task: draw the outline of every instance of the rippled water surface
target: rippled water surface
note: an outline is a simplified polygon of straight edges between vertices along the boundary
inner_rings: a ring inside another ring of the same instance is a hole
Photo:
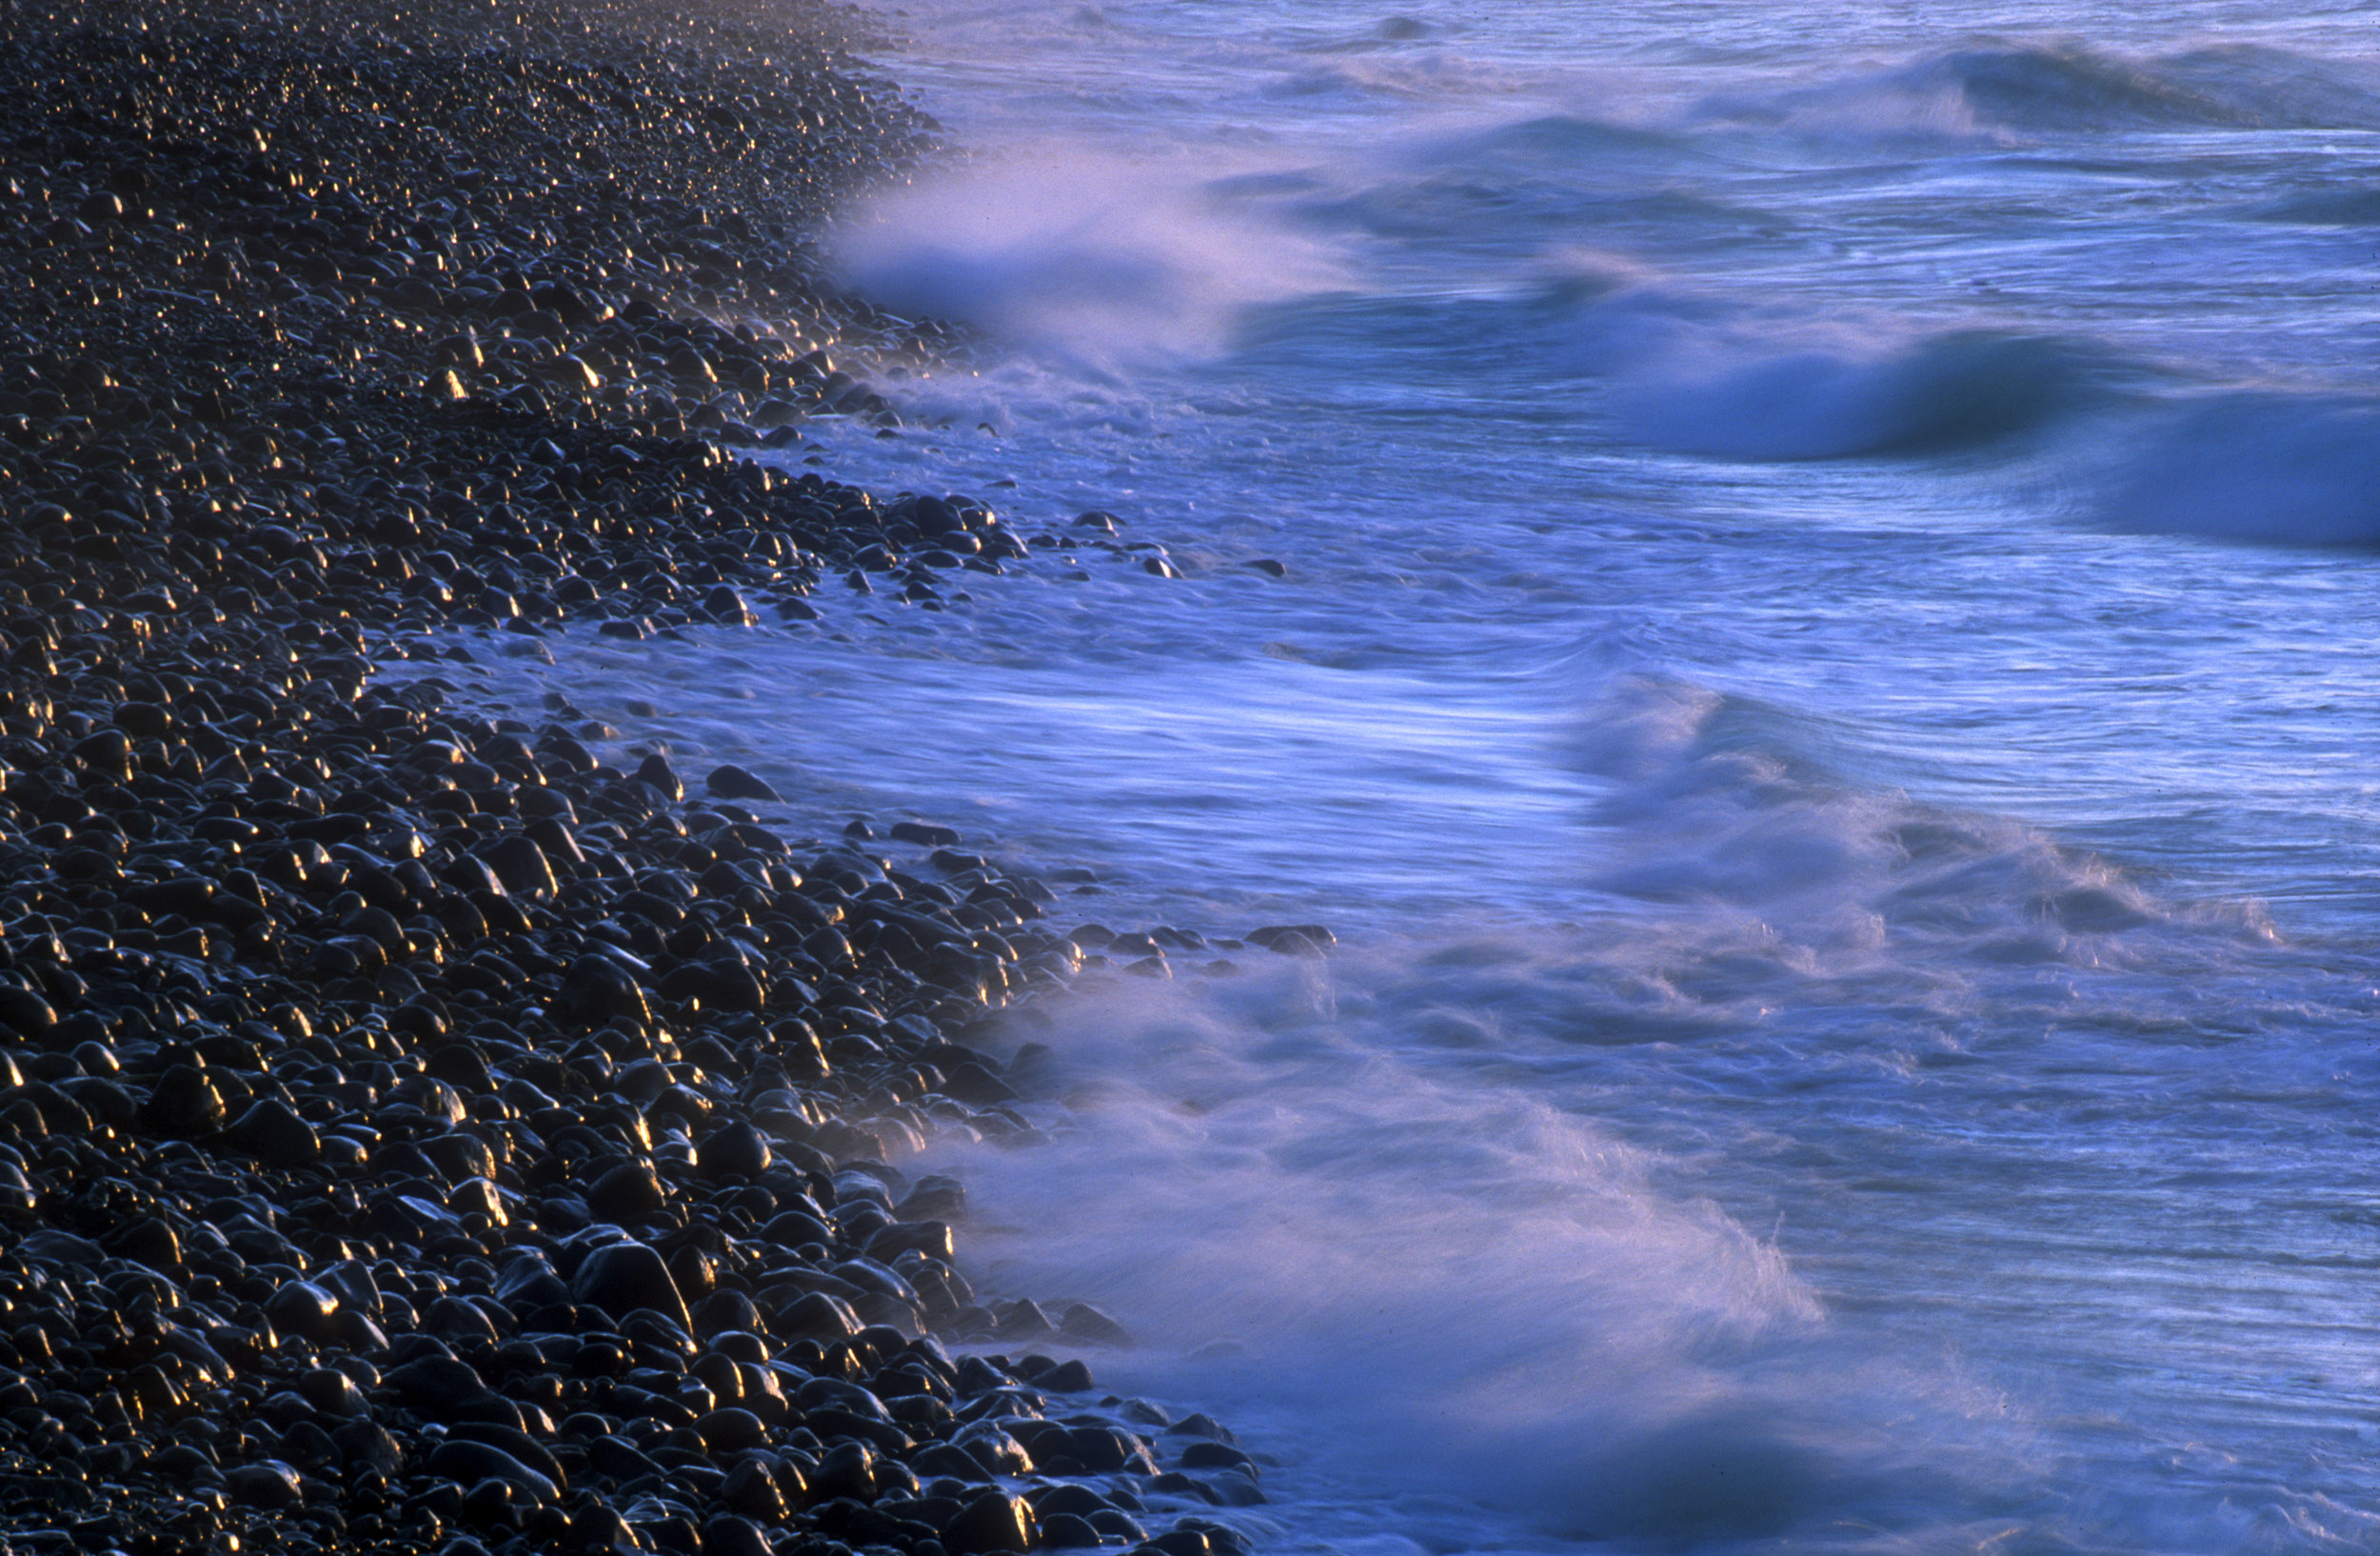
[[[748,765],[803,794],[801,822],[931,815],[1011,863],[1095,876],[1058,925],[1331,923],[1343,943],[1322,965],[1234,951],[1243,974],[1096,989],[1042,1017],[1070,1104],[1052,1147],[972,1158],[979,1287],[1100,1299],[1143,1341],[1101,1367],[1110,1382],[1224,1414],[1265,1454],[1271,1506],[1234,1514],[1268,1548],[2269,1550],[2380,1546],[2380,1226],[2373,963],[2380,509],[2380,70],[2368,10],[2275,7],[1425,5],[934,2],[894,13],[905,40],[883,59],[968,150],[838,231],[848,274],[891,308],[964,316],[985,332],[977,364],[886,382],[906,431],[813,424],[814,456],[839,478],[985,498],[1021,533],[1075,535],[932,613],[825,584],[819,627],[649,646],[558,639],[553,668],[506,668],[500,695],[559,688],[635,738]],[[1185,575],[1166,580],[1068,521],[1096,506]]]

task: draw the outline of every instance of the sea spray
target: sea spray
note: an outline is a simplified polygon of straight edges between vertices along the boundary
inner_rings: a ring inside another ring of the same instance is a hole
[[[1205,181],[1178,167],[1134,161],[1093,148],[1053,143],[1017,148],[937,174],[872,202],[842,229],[836,248],[839,264],[848,282],[894,309],[974,324],[1005,345],[1094,369],[1215,353],[1228,343],[1241,310],[1257,303],[1323,289],[1335,275],[1323,249],[1300,234],[1271,225],[1205,192]]]
[[[1047,1145],[1018,1150],[928,1145],[975,1187],[968,1277],[984,1292],[1093,1300],[1140,1342],[1097,1363],[1109,1386],[1227,1416],[1259,1453],[1270,1505],[1227,1515],[1280,1548],[1356,1548],[1391,1531],[1433,1545],[1516,1546],[1569,1539],[1960,1546],[2002,1531],[2121,1547],[2218,1526],[2243,1477],[2210,1464],[2160,1470],[2209,1422],[2286,1456],[2271,1421],[2300,1421],[2335,1453],[2363,1394],[2350,1380],[2311,1405],[2231,1386],[2302,1356],[2338,1373],[2371,1258],[2350,1228],[2372,1182],[2356,1097],[2380,1082],[2362,1031],[2380,1003],[2337,949],[2283,941],[2253,901],[2199,900],[2010,817],[1921,801],[1866,779],[1882,728],[1641,672],[1571,687],[1559,716],[1469,718],[1411,667],[1172,655],[1139,637],[1081,664],[1061,630],[1040,657],[955,629],[908,646],[693,635],[659,659],[632,647],[560,641],[553,668],[509,661],[488,688],[524,704],[566,686],[593,710],[649,696],[663,711],[621,714],[629,747],[664,734],[687,762],[729,756],[886,822],[934,791],[1001,798],[954,810],[968,848],[1055,865],[1069,842],[1093,865],[1044,908],[1041,928],[1179,927],[1165,982],[1106,973],[970,1038],[1014,1059]],[[1318,962],[1232,943],[1237,930],[1291,910],[1340,924],[1341,945]],[[2275,1496],[2311,1529],[2349,1529],[2337,1470],[2311,1467]],[[800,687],[798,719],[754,722],[744,688]],[[1479,799],[1537,767],[1537,809]],[[1393,758],[1435,728],[1444,766]],[[1371,722],[1322,712],[1361,688]],[[2105,1411],[2130,1424],[2114,1438],[2074,1425]],[[898,868],[932,875],[922,854],[889,846]]]
[[[1081,1217],[1047,1267],[1141,1333],[1101,1374],[1180,1410],[1228,1405],[1273,1502],[1224,1513],[1277,1550],[1840,1546],[1906,1550],[2329,1550],[2370,1542],[2373,1019],[2370,576],[2353,541],[2370,381],[2370,43],[2353,17],[2247,5],[1722,10],[1535,4],[1376,14],[1255,0],[1220,6],[913,5],[899,70],[959,132],[986,195],[890,224],[883,284],[980,312],[968,360],[881,383],[905,426],[810,421],[799,455],[888,488],[975,495],[1037,548],[1003,577],[931,567],[942,612],[817,579],[815,633],[724,664],[699,633],[642,648],[557,643],[554,680],[622,729],[810,783],[822,835],[859,813],[953,817],[973,851],[1069,871],[1039,929],[1180,928],[1166,982],[1132,979],[993,1043],[1050,1042],[1066,1068],[1032,1105],[1058,1143],[980,1166],[1002,1222]],[[1253,924],[1325,920],[1342,940],[1319,968],[1229,942]],[[1255,234],[1295,233],[1328,271],[1278,287]],[[1037,1252],[1022,1239],[970,1274],[1023,1291]],[[997,170],[1041,157],[1060,190],[1003,193]]]
[[[1080,1000],[1019,1027],[1056,1049],[1051,1144],[1029,1151],[953,1151],[986,1222],[1021,1228],[991,1246],[983,1281],[1089,1297],[1127,1319],[1140,1344],[1104,1364],[1109,1379],[1171,1399],[1219,1400],[1273,1424],[1297,1494],[1340,1498],[1383,1489],[1455,1493],[1551,1533],[1670,1543],[1783,1534],[1808,1524],[1938,1522],[1957,1483],[2018,1452],[2023,1431],[1988,1389],[1883,1353],[1828,1313],[1774,1248],[1708,1202],[1676,1198],[1651,1182],[1642,1155],[1515,1087],[1383,1051],[1366,1027],[1379,1018],[1370,973],[1406,949],[1377,946],[1334,965],[1304,963],[1237,980]]]

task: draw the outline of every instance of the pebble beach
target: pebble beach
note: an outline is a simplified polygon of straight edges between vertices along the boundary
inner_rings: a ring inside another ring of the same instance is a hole
[[[952,347],[942,326],[884,314],[825,280],[815,237],[833,209],[937,150],[937,127],[848,55],[872,23],[828,6],[488,8],[437,1],[161,14],[139,6],[14,7],[0,23],[0,1548],[18,1551],[874,1552],[940,1556],[1098,1546],[1237,1556],[1246,1542],[1209,1514],[1262,1501],[1259,1466],[1220,1423],[1101,1389],[1101,1360],[1131,1337],[1098,1307],[969,1286],[965,1183],[902,1166],[937,1130],[1032,1148],[1035,1061],[997,1016],[1077,977],[1087,952],[1162,970],[1162,944],[1063,938],[1049,886],[998,867],[932,817],[820,828],[794,795],[736,765],[682,767],[554,694],[531,720],[475,704],[465,666],[546,656],[556,634],[628,641],[814,628],[818,589],[938,611],[1039,543],[966,494],[867,491],[737,452],[799,449],[805,425],[901,427],[871,383]],[[1244,955],[1318,950],[1312,928],[1259,931]]]

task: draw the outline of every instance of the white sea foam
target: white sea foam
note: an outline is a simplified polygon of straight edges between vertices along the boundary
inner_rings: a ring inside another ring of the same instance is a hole
[[[1830,1316],[1771,1247],[1708,1203],[1676,1199],[1651,1183],[1640,1154],[1516,1089],[1433,1077],[1386,1053],[1340,1006],[1372,1003],[1377,971],[1359,955],[1334,968],[1302,966],[1224,985],[1077,1002],[1033,1033],[1055,1046],[1071,1106],[1047,1149],[960,1153],[984,1224],[1023,1228],[984,1244],[979,1278],[1007,1290],[1070,1292],[1127,1316],[1140,1346],[1100,1361],[1109,1385],[1228,1404],[1258,1450],[1289,1458],[1274,1491],[1321,1506],[1435,1491],[1475,1504],[1470,1538],[1499,1543],[1490,1513],[1543,1535],[1675,1546],[1794,1534],[1836,1544],[1847,1519],[1888,1529],[1956,1517],[1960,1483],[2015,1472],[2027,1431],[1988,1388],[1879,1354]]]
[[[1666,677],[1622,677],[1581,716],[1576,749],[1587,769],[1614,781],[1592,808],[1597,835],[1580,861],[1595,885],[1632,899],[1707,909],[1738,926],[1764,957],[1800,968],[1946,956],[1955,965],[2073,962],[2099,966],[2134,959],[2133,932],[2159,948],[2172,929],[2195,946],[2205,934],[2251,947],[2275,937],[2266,912],[2253,903],[2172,904],[2110,861],[2068,847],[2012,819],[1915,803],[1903,794],[1861,786],[1826,770],[1799,721],[1780,711]]]
[[[1272,227],[1202,192],[1207,181],[1171,165],[1134,162],[1081,146],[1013,147],[879,199],[844,225],[836,243],[838,262],[847,280],[894,309],[977,325],[1008,346],[1103,369],[1214,354],[1228,344],[1240,309],[1328,286],[1334,274],[1325,253],[1302,235]]]
[[[1288,882],[1279,905],[1350,931],[1328,963],[1235,949],[1239,978],[1138,980],[1035,1008],[990,1045],[1047,1044],[1051,1060],[1021,1070],[1054,1143],[1028,1150],[936,1147],[973,1187],[966,1271],[987,1294],[1097,1301],[1137,1332],[1135,1349],[1092,1359],[1107,1385],[1221,1413],[1265,1456],[1272,1506],[1231,1514],[1274,1549],[1374,1553],[1392,1532],[1428,1548],[1686,1547],[1954,1550],[1995,1542],[2217,1550],[2235,1474],[2157,1469],[2214,1418],[2259,1444],[2279,1404],[2230,1398],[2227,1371],[2329,1354],[2364,1267],[2304,1264],[2370,1174],[2321,1149],[2207,1198],[2168,1187],[2174,1172],[2222,1172],[2231,1146],[2334,1127],[2346,1089],[2379,1080],[2336,983],[2277,948],[2253,908],[2181,905],[2119,868],[2007,818],[1926,805],[1845,775],[1813,720],[1673,675],[1611,677],[1549,724],[1450,709],[1383,668],[1247,669],[1135,652],[1101,663],[1003,650],[991,665],[912,631],[904,650],[710,632],[665,648],[565,639],[553,668],[509,660],[489,678],[524,708],[556,687],[627,725],[623,749],[665,737],[687,770],[734,758],[819,802],[959,821],[970,846],[1017,859],[1124,864],[1097,895],[1061,899],[1051,928],[1097,917],[1125,928]],[[2276,1508],[2315,1547],[2362,1526],[2328,1473],[2271,1491]],[[2232,1019],[2290,1034],[2286,1058],[2213,1045]],[[1424,878],[1440,906],[1366,918],[1383,885]],[[1478,797],[1544,767],[1530,820]],[[2073,1425],[2077,1410],[2128,1423],[2116,1444]],[[771,719],[754,708],[798,686],[802,696]],[[1445,888],[1493,880],[1495,906]],[[835,830],[833,808],[784,827]],[[2172,1361],[2183,1381],[2132,1384]]]
[[[1062,532],[1088,507],[1170,552],[1179,579],[1086,544],[989,574],[934,573],[947,611],[903,608],[822,572],[809,638],[563,643],[511,701],[531,721],[550,687],[644,740],[745,764],[803,799],[788,829],[836,833],[849,811],[932,816],[1007,863],[1100,878],[1064,884],[1044,928],[1330,921],[1345,942],[1322,968],[1239,948],[1239,981],[1129,985],[1047,1012],[1061,1063],[1056,1147],[963,1162],[983,1208],[963,1243],[986,1290],[1098,1298],[1143,1336],[1102,1378],[1221,1413],[1265,1454],[1273,1506],[1232,1513],[1272,1548],[1393,1556],[1478,1548],[1978,1551],[2332,1552],[2371,1547],[2374,1021],[2370,924],[2380,841],[2366,781],[2380,743],[2368,645],[2380,582],[2353,554],[2236,542],[2370,540],[2370,45],[2359,15],[2261,4],[1703,7],[1521,0],[1490,8],[910,0],[920,51],[889,62],[979,159],[851,225],[846,271],[891,308],[955,312],[987,330],[985,371],[888,385],[911,427],[809,425],[830,474],[989,497],[1019,533]]]

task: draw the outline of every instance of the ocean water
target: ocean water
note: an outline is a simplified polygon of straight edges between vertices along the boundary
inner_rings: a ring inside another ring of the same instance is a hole
[[[2012,5],[1350,4],[1343,0],[907,0],[882,59],[964,150],[833,233],[846,277],[888,307],[976,325],[968,361],[880,372],[906,429],[814,422],[803,456],[870,487],[974,494],[1023,535],[1070,535],[934,613],[825,584],[821,625],[638,646],[575,636],[490,678],[499,696],[559,688],[638,741],[767,773],[822,831],[855,814],[939,818],[1002,861],[1062,875],[1053,928],[1328,923],[1341,945],[1319,963],[1231,950],[1238,975],[1097,980],[1020,1027],[1056,1054],[1044,1148],[933,1147],[974,1185],[968,1271],[982,1290],[1097,1300],[1140,1340],[1097,1365],[1107,1384],[1225,1418],[1267,1463],[1268,1506],[1230,1513],[1265,1551],[2327,1551],[2380,1548],[2380,38],[2369,7]]]

